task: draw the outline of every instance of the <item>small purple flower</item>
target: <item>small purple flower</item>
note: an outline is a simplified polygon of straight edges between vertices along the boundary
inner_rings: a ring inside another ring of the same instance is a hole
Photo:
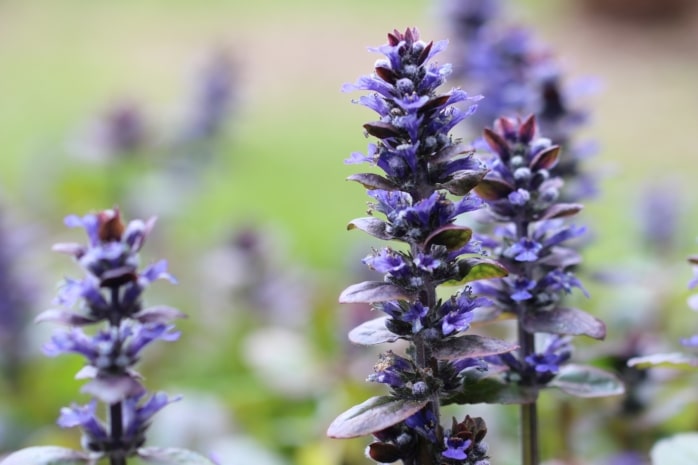
[[[412,324],[412,333],[418,333],[424,326],[425,318],[429,312],[429,308],[425,307],[421,302],[417,301],[409,305],[409,310],[402,315],[402,319],[407,322]]]
[[[540,252],[543,247],[541,244],[533,240],[527,238],[523,238],[513,244],[503,252],[507,256],[512,257],[516,260],[522,262],[532,262],[538,260],[538,252]]]
[[[472,443],[472,441],[468,439],[463,439],[459,437],[448,437],[444,439],[446,449],[442,453],[443,456],[449,459],[462,461],[467,459],[466,451]]]
[[[380,273],[395,275],[397,276],[404,275],[407,270],[407,264],[403,256],[396,252],[388,248],[384,248],[377,252],[364,258],[363,261],[368,267]]]
[[[435,429],[437,425],[437,421],[432,410],[428,408],[425,408],[405,420],[405,424],[420,434],[432,443],[436,443],[436,436]]]
[[[511,296],[510,296],[512,300],[518,302],[527,300],[532,298],[534,295],[530,292],[535,288],[537,284],[535,280],[526,279],[525,277],[519,276],[512,280]]]

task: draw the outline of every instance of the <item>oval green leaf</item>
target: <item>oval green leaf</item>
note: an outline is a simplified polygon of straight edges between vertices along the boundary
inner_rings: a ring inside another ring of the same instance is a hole
[[[520,386],[514,383],[507,382],[500,378],[492,376],[493,377],[465,377],[461,388],[457,392],[450,394],[443,399],[444,405],[453,404],[476,404],[480,403],[495,404],[528,404],[536,401],[538,394],[536,388]]]
[[[468,243],[472,237],[472,229],[462,226],[450,225],[433,232],[425,241],[427,251],[431,245],[440,245],[445,247],[450,251],[457,250],[468,244]]]
[[[89,459],[85,453],[66,448],[55,446],[43,446],[39,447],[31,447],[19,450],[11,454],[0,462],[1,465],[91,465],[96,462]]]
[[[623,383],[613,374],[595,367],[582,365],[570,364],[562,366],[560,371],[548,385],[548,386],[557,388],[573,396],[586,398],[603,397],[623,394],[625,391]]]
[[[212,460],[192,451],[186,449],[172,448],[146,447],[138,449],[138,455],[141,460],[149,464],[168,465],[216,465]]]
[[[400,337],[387,329],[385,324],[389,317],[381,317],[363,323],[349,332],[349,340],[353,343],[361,345],[374,345],[384,343],[396,342]]]
[[[478,280],[504,277],[508,275],[508,271],[503,266],[494,260],[472,258],[458,261],[458,278],[444,283],[447,285],[459,285]]]
[[[369,399],[362,403],[351,408],[340,415],[332,422],[327,431],[327,436],[333,438],[346,439],[368,435],[385,429],[402,421],[421,410],[428,402],[428,400],[412,400],[398,399],[387,396],[377,396]]]
[[[650,455],[652,465],[693,465],[698,464],[698,432],[688,432],[679,434],[659,441],[651,448]]]

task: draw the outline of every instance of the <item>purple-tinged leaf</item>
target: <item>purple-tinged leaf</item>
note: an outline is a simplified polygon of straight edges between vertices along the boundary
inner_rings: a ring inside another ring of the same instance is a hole
[[[696,265],[698,265],[698,255],[692,255],[694,256],[689,256],[687,260],[690,263]]]
[[[656,354],[632,358],[627,362],[628,366],[640,369],[647,369],[657,367],[663,367],[694,370],[698,365],[698,358],[682,353],[667,353],[665,354]]]
[[[477,186],[481,183],[488,171],[482,170],[484,171],[458,171],[452,174],[449,181],[437,185],[437,187],[445,189],[452,194],[459,196],[465,196]]]
[[[451,361],[466,358],[479,358],[509,352],[518,348],[518,345],[507,342],[499,339],[477,335],[465,335],[459,337],[451,338],[441,341],[435,342],[433,352],[434,357],[440,360],[446,360]]]
[[[347,288],[339,295],[339,303],[369,303],[382,302],[394,300],[414,300],[414,294],[401,287],[389,283],[377,281],[366,281],[352,285]]]
[[[498,134],[489,128],[485,128],[483,132],[483,138],[492,150],[498,154],[503,161],[507,162],[510,158],[510,153],[508,145],[506,141]]]
[[[449,251],[461,249],[463,246],[467,245],[472,237],[472,229],[462,226],[452,225],[448,225],[432,233],[425,241],[425,249],[428,250],[433,245],[440,245],[446,247]]]
[[[348,439],[367,435],[384,430],[406,419],[419,411],[427,404],[429,400],[413,400],[399,399],[387,396],[379,396],[370,398],[364,402],[349,409],[336,418],[330,425],[327,431],[327,437],[341,439]]]
[[[388,67],[382,66],[376,66],[374,70],[377,76],[383,80],[391,84],[394,84],[396,80],[396,76],[392,69]]]
[[[541,332],[563,335],[585,335],[597,339],[604,339],[606,334],[606,327],[603,322],[590,314],[581,310],[573,308],[564,308],[561,307],[550,310],[528,311],[523,315],[522,324],[525,330],[532,333]]]
[[[175,308],[162,305],[145,308],[132,316],[132,318],[144,324],[147,323],[167,323],[175,319],[180,319],[187,318],[187,315]]]
[[[348,335],[350,342],[361,345],[374,345],[384,343],[389,343],[397,341],[400,337],[387,329],[385,324],[389,317],[381,317],[363,323],[351,330]]]
[[[441,107],[447,103],[451,95],[440,95],[429,100],[420,108],[420,112],[425,113],[432,111]]]
[[[96,464],[98,458],[91,459],[83,452],[56,446],[40,446],[36,447],[31,447],[19,450],[5,457],[0,463],[2,465],[91,465]]]
[[[127,375],[121,375],[119,376],[98,376],[83,386],[80,390],[80,392],[87,394],[107,404],[114,404],[123,400],[127,397],[134,397],[144,392],[145,388],[134,377]]]
[[[557,163],[559,158],[560,150],[560,146],[552,146],[542,151],[536,155],[533,159],[530,164],[530,169],[533,171],[544,169],[548,170],[554,167]]]
[[[379,139],[384,139],[389,138],[398,137],[402,135],[400,129],[389,123],[380,121],[374,121],[376,122],[367,123],[363,125],[363,126],[367,133]]]
[[[433,45],[433,41],[430,41],[424,48],[421,52],[417,60],[417,65],[422,65],[428,58],[431,52]]]
[[[520,125],[519,130],[519,137],[523,143],[527,144],[535,138],[536,128],[537,128],[535,115],[531,114],[531,115],[527,117],[525,121]]]
[[[485,200],[494,201],[509,197],[507,196],[514,191],[514,187],[504,181],[493,179],[489,179],[485,178],[479,183],[473,189],[478,196]]]
[[[175,448],[144,447],[137,450],[138,456],[143,462],[150,464],[165,465],[217,465],[214,461],[190,450]]]
[[[573,396],[586,398],[603,397],[623,394],[625,391],[623,383],[616,375],[593,366],[589,366],[572,364],[562,365],[559,373],[548,384],[549,387],[555,387]]]
[[[519,386],[518,384],[507,382],[498,377],[490,376],[492,377],[474,378],[464,377],[462,386],[457,393],[447,395],[443,400],[444,405],[453,404],[476,404],[480,403],[495,404],[527,404],[535,402],[537,398],[538,392],[536,388]]]
[[[377,442],[373,442],[366,448],[366,455],[376,462],[383,464],[395,462],[400,459],[403,454],[399,447],[391,443]]]
[[[458,261],[458,277],[445,283],[447,285],[459,285],[478,280],[504,277],[508,275],[508,271],[503,266],[497,262],[489,259],[471,258]]]
[[[347,230],[359,229],[373,236],[383,240],[389,240],[393,238],[386,232],[386,222],[377,218],[372,217],[356,218],[347,225]]]
[[[488,323],[499,321],[511,320],[516,319],[516,315],[511,312],[505,312],[501,309],[496,307],[478,307],[472,311],[473,317],[470,325],[474,327],[483,326]]]
[[[34,321],[35,323],[52,322],[72,326],[83,326],[93,324],[98,320],[89,317],[65,310],[59,309],[49,309],[39,314]]]
[[[398,190],[398,186],[391,181],[384,177],[374,173],[358,173],[348,177],[347,180],[357,182],[363,185],[367,189],[376,189],[388,191]]]
[[[542,213],[540,217],[541,220],[546,220],[565,217],[574,215],[583,209],[583,205],[579,204],[554,204]]]
[[[470,153],[474,153],[474,149],[464,144],[460,143],[458,144],[448,145],[438,152],[432,157],[428,160],[430,164],[437,164],[451,161],[456,157],[463,154]]]

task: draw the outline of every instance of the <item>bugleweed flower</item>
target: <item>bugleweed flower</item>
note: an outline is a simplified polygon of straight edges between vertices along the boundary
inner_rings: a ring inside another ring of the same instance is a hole
[[[344,90],[368,90],[370,94],[356,101],[378,113],[379,119],[364,125],[366,132],[379,140],[368,145],[367,154],[353,153],[347,164],[367,163],[382,170],[384,174],[364,173],[349,176],[368,189],[370,216],[352,221],[348,229],[360,229],[377,238],[402,243],[400,248],[387,247],[376,250],[363,260],[366,265],[384,275],[384,281],[368,281],[348,287],[340,296],[341,303],[369,303],[387,316],[364,323],[350,332],[350,341],[369,345],[405,339],[411,344],[405,357],[390,351],[382,355],[368,381],[386,384],[391,394],[372,398],[340,415],[328,429],[329,437],[344,438],[373,434],[377,439],[367,450],[368,457],[380,463],[401,460],[406,464],[487,464],[486,448],[482,442],[486,429],[481,419],[468,420],[477,424],[477,433],[471,432],[474,426],[455,423],[452,429],[446,431],[440,424],[440,405],[463,390],[464,375],[474,370],[487,370],[481,358],[513,350],[514,346],[495,339],[462,334],[470,327],[473,310],[489,301],[473,295],[469,286],[451,297],[437,298],[437,286],[447,283],[463,284],[474,280],[506,274],[501,266],[480,256],[480,247],[472,238],[472,230],[454,223],[458,216],[479,209],[484,204],[469,192],[485,176],[485,170],[468,149],[451,138],[450,130],[474,111],[474,99],[458,88],[442,94],[436,91],[450,73],[450,66],[436,64],[431,59],[446,46],[445,42],[422,42],[415,28],[388,33],[388,44],[371,50],[384,54],[386,59],[377,61],[373,75],[360,78],[354,85],[345,85]],[[469,107],[463,112],[455,103],[464,103]]]
[[[110,465],[126,465],[128,457],[137,455],[169,461],[172,456],[182,454],[182,450],[143,448],[148,427],[154,414],[169,403],[176,400],[160,392],[149,395],[135,367],[144,349],[156,340],[175,341],[179,335],[170,322],[185,315],[173,308],[164,306],[144,307],[141,293],[156,279],[175,280],[167,271],[166,262],[162,261],[140,270],[139,253],[155,222],[154,218],[146,222],[135,220],[126,225],[122,222],[119,210],[113,209],[82,217],[68,216],[65,222],[67,226],[84,228],[88,237],[88,244],[57,244],[53,249],[71,255],[86,273],[83,279],[67,279],[56,300],[58,307],[40,314],[36,321],[53,321],[70,327],[58,330],[44,347],[44,352],[51,357],[71,352],[85,357],[85,365],[75,377],[89,380],[80,390],[93,398],[84,407],[74,404],[61,410],[58,425],[65,428],[80,427],[83,433],[82,442],[85,454],[54,447],[24,449],[8,456],[6,464],[24,463],[25,458],[31,457],[32,464],[41,465],[62,462],[70,458],[70,463],[92,463],[101,458],[109,460]],[[81,327],[103,323],[103,329],[88,333]],[[100,418],[97,407],[100,403],[105,404],[108,415],[105,419]]]
[[[559,202],[562,179],[551,174],[560,156],[560,147],[539,135],[535,117],[531,116],[523,121],[506,118],[497,119],[493,129],[485,129],[484,138],[492,153],[486,161],[489,171],[483,181],[474,190],[490,207],[488,211],[491,221],[500,225],[486,241],[493,253],[509,271],[509,276],[496,280],[483,281],[474,284],[475,291],[487,296],[499,312],[511,314],[518,322],[519,350],[517,355],[509,353],[489,359],[507,367],[505,378],[534,392],[550,384],[579,396],[581,391],[564,388],[560,382],[566,375],[562,364],[571,357],[571,348],[565,335],[584,335],[599,339],[605,338],[605,326],[603,322],[581,310],[563,306],[562,298],[576,288],[587,294],[570,268],[580,262],[579,254],[564,243],[583,234],[584,229],[565,222],[567,218],[581,211],[582,205]],[[612,375],[588,367],[576,366],[566,373],[586,373],[589,378],[606,379],[609,383],[602,389],[591,388],[584,396],[603,396],[622,392],[622,387]],[[524,437],[535,442],[525,433],[535,428],[535,403],[523,406],[522,416],[529,424],[524,424]],[[541,350],[536,344],[536,334],[552,335],[551,342]],[[533,443],[533,456],[524,454],[523,463],[528,465],[537,463],[537,444]]]
[[[561,68],[551,51],[537,42],[529,29],[502,25],[500,2],[492,0],[456,0],[447,2],[448,19],[452,24],[453,34],[459,38],[454,48],[459,58],[460,78],[486,97],[479,105],[478,112],[468,122],[475,134],[479,134],[497,118],[531,114],[535,115],[542,131],[553,143],[562,147],[566,155],[551,171],[568,182],[562,195],[567,199],[576,200],[593,195],[596,191],[596,183],[592,176],[583,170],[583,161],[592,154],[591,144],[579,144],[575,136],[588,119],[586,112],[573,107],[574,95],[582,92],[581,85],[571,86],[565,85]]]

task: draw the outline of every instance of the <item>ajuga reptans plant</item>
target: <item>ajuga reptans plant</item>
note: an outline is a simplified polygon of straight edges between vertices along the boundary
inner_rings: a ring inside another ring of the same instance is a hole
[[[589,366],[566,364],[572,354],[569,336],[584,335],[597,339],[605,338],[606,329],[603,322],[580,309],[567,307],[562,298],[577,287],[587,294],[571,269],[582,260],[577,252],[565,244],[584,233],[584,229],[567,223],[566,219],[581,211],[582,205],[558,201],[562,180],[551,173],[561,154],[560,147],[539,135],[535,117],[523,119],[497,118],[493,129],[484,129],[484,139],[492,153],[485,161],[489,169],[485,179],[475,187],[475,191],[488,205],[487,214],[497,226],[493,234],[482,240],[509,272],[507,277],[474,283],[475,290],[491,300],[494,311],[489,317],[498,318],[507,315],[516,319],[519,349],[517,353],[507,353],[487,358],[489,362],[501,366],[503,379],[517,385],[536,397],[540,389],[550,386],[559,388],[570,394],[583,397],[595,397],[623,393],[622,384],[611,374]],[[522,465],[538,464],[536,401],[522,405]]]
[[[394,342],[401,339],[409,342],[406,355],[390,351],[383,353],[368,380],[388,385],[389,395],[373,397],[341,414],[328,429],[329,437],[346,438],[373,435],[376,439],[366,450],[370,458],[381,463],[400,461],[408,465],[467,464],[489,464],[485,435],[487,430],[483,419],[467,416],[461,421],[454,419],[443,427],[440,421],[440,407],[447,403],[475,401],[463,388],[469,372],[484,372],[487,366],[481,358],[514,350],[514,345],[489,337],[462,334],[469,328],[475,309],[488,302],[474,295],[467,285],[454,295],[439,298],[436,287],[446,284],[461,285],[477,279],[502,276],[507,273],[499,264],[482,257],[470,229],[455,223],[457,216],[483,207],[481,201],[469,192],[485,175],[485,169],[465,146],[452,139],[448,132],[476,109],[472,103],[477,100],[458,88],[445,93],[436,92],[450,72],[450,67],[432,62],[432,58],[446,47],[446,41],[423,43],[414,27],[388,34],[388,43],[373,50],[387,56],[376,63],[373,74],[344,87],[344,91],[365,90],[372,92],[356,102],[376,111],[381,119],[363,125],[367,134],[379,140],[368,145],[368,154],[354,153],[347,163],[352,164],[365,162],[382,170],[385,174],[361,173],[349,177],[368,189],[370,217],[354,219],[347,228],[361,230],[381,240],[396,244],[375,250],[363,260],[366,265],[384,275],[384,281],[369,281],[349,286],[340,296],[341,303],[368,303],[386,315],[358,326],[348,335],[353,342],[366,345]],[[460,102],[469,106],[464,112],[453,105]]]
[[[92,398],[86,405],[73,404],[61,409],[58,425],[65,428],[79,427],[82,431],[81,451],[55,446],[31,447],[15,452],[2,461],[2,465],[47,465],[52,464],[91,465],[105,459],[111,465],[126,465],[129,459],[136,456],[144,463],[166,463],[174,465],[212,465],[212,461],[186,449],[144,447],[148,428],[155,413],[178,398],[173,398],[162,392],[148,393],[135,367],[146,347],[157,340],[174,341],[180,336],[171,322],[185,314],[169,306],[145,307],[142,296],[146,288],[157,279],[175,280],[167,271],[167,263],[163,260],[139,269],[139,253],[155,222],[155,217],[147,221],[134,220],[125,225],[117,208],[81,217],[71,215],[64,220],[67,226],[84,228],[88,237],[88,244],[64,243],[55,245],[53,250],[73,256],[86,275],[81,279],[65,279],[56,299],[57,306],[38,315],[37,321],[52,321],[68,327],[57,330],[44,348],[46,355],[77,354],[85,358],[85,366],[76,374],[76,378],[87,380],[80,391]],[[88,333],[82,328],[102,327]]]

